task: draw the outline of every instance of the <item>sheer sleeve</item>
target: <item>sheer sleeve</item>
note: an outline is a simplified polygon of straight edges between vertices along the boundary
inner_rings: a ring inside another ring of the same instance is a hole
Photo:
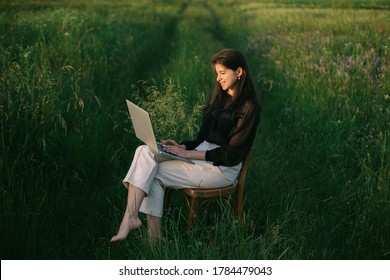
[[[213,165],[233,166],[238,164],[243,161],[250,148],[253,141],[256,136],[257,128],[259,121],[259,107],[248,100],[241,108],[238,119],[235,126],[231,131],[229,135],[228,143],[224,144],[217,148],[206,152],[206,160],[213,162]]]
[[[189,140],[183,141],[179,144],[184,144],[186,146],[186,150],[194,150],[197,146],[203,142],[204,141],[200,139],[202,138],[197,138],[194,140]]]

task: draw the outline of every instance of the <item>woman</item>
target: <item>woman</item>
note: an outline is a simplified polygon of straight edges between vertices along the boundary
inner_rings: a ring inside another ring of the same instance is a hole
[[[148,236],[151,241],[161,238],[160,225],[163,210],[164,186],[181,188],[224,187],[235,181],[240,171],[242,162],[249,150],[256,133],[259,120],[260,106],[256,93],[255,86],[245,58],[239,51],[232,49],[226,49],[217,53],[211,58],[211,62],[214,66],[216,75],[216,86],[208,104],[205,109],[201,127],[196,139],[191,141],[184,141],[179,144],[173,140],[162,140],[162,144],[166,145],[165,150],[176,155],[192,159],[195,163],[194,165],[183,161],[175,160],[156,162],[153,151],[144,145],[137,149],[131,166],[123,182],[128,189],[127,206],[118,233],[110,240],[114,242],[124,240],[130,231],[141,226],[141,221],[138,216],[139,211],[146,214],[148,225]]]

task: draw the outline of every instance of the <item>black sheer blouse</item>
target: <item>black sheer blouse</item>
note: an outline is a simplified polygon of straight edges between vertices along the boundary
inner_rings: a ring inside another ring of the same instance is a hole
[[[260,106],[249,100],[244,103],[239,109],[230,112],[223,110],[217,110],[206,114],[203,118],[201,127],[196,139],[191,141],[184,141],[180,143],[185,145],[187,150],[193,150],[201,143],[205,141],[219,145],[221,147],[206,151],[206,160],[213,162],[213,165],[234,166],[243,161],[250,148],[251,144],[256,136],[257,128],[259,122]]]

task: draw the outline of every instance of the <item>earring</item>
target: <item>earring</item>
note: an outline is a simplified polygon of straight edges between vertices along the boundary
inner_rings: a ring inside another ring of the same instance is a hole
[[[238,79],[239,80],[242,78],[239,76]]]

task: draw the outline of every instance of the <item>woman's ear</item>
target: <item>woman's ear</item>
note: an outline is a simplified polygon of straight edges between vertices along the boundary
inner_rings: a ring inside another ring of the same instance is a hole
[[[242,75],[243,73],[243,71],[242,67],[238,67],[236,71],[236,74],[239,79]]]

